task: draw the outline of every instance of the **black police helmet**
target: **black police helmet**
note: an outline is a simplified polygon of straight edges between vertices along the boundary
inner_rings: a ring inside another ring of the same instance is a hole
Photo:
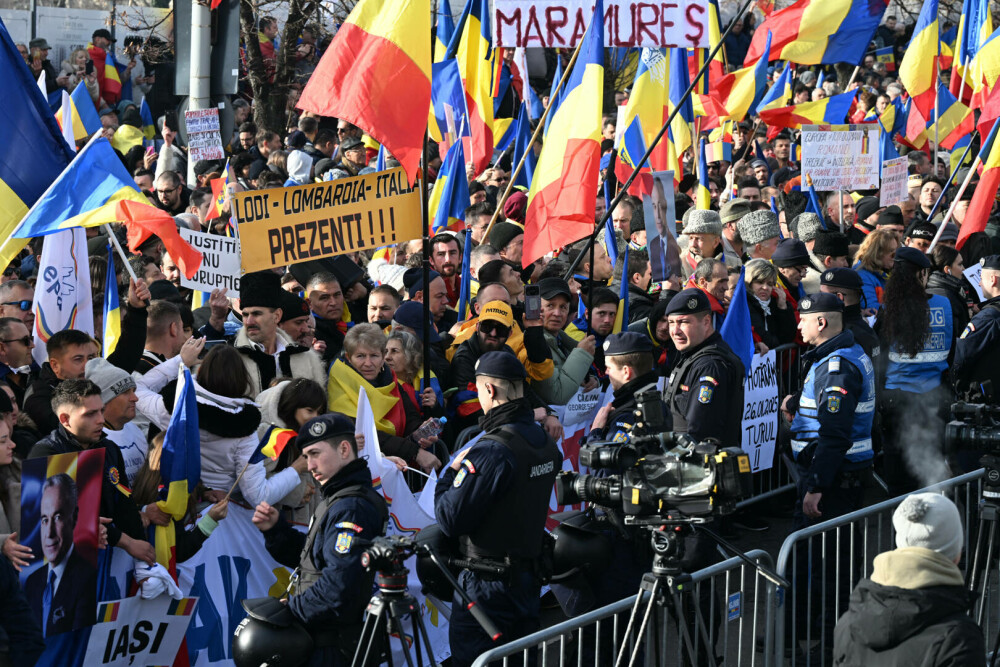
[[[452,599],[454,592],[449,582],[445,579],[440,570],[431,560],[429,556],[421,552],[417,554],[416,571],[424,591],[442,600],[448,601]],[[438,524],[431,524],[420,530],[415,537],[417,544],[429,547],[444,564],[448,565],[450,559],[459,556],[457,540],[449,537],[445,534]],[[448,566],[451,572],[456,578],[461,570]]]
[[[268,597],[244,600],[242,604],[248,615],[238,625],[233,637],[232,657],[236,667],[259,667],[264,664],[275,667],[300,667],[308,662],[314,650],[313,640],[310,634],[295,618],[287,606],[276,599]]]
[[[559,525],[550,533],[554,541],[553,558],[553,570],[552,581],[559,582],[581,571],[595,573],[604,572],[611,566],[612,554],[612,545],[609,537],[591,525],[592,521],[585,512],[562,512]]]

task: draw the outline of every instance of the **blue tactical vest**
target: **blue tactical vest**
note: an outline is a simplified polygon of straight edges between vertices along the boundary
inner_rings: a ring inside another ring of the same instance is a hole
[[[838,372],[840,363],[852,363],[863,375],[863,389],[853,416],[851,435],[852,445],[845,456],[851,463],[859,463],[873,459],[871,435],[875,408],[875,377],[872,362],[857,343],[851,347],[838,349],[813,364],[806,377],[799,402],[799,408],[791,425],[793,436],[791,442],[795,459],[814,440],[819,436],[818,402],[839,399],[830,393],[835,389],[829,388],[824,396],[817,397],[815,379],[818,368],[828,372]]]
[[[941,376],[948,366],[948,356],[951,349],[954,335],[951,305],[948,297],[940,295],[932,295],[928,302],[930,314],[930,333],[922,350],[913,358],[892,349],[889,350],[889,363],[886,378],[886,389],[897,389],[914,393],[923,393],[936,388],[941,384]]]

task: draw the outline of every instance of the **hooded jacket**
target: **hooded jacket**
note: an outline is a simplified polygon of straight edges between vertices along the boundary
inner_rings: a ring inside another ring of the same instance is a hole
[[[261,414],[256,405],[248,399],[223,397],[208,391],[196,383],[201,454],[201,480],[208,489],[228,491],[232,486],[260,442],[256,432],[261,420]],[[181,360],[177,355],[136,379],[137,409],[149,418],[150,422],[165,431],[171,419],[172,399],[169,406],[159,392],[177,378]],[[292,468],[288,468],[268,478],[263,463],[256,463],[248,466],[239,483],[239,490],[247,503],[254,506],[262,502],[276,504],[300,484],[299,474]]]
[[[293,523],[307,525],[320,499],[319,494],[314,493],[309,501],[304,500],[308,488],[314,485],[312,474],[306,472],[298,474],[302,483],[279,501],[278,505],[285,518]],[[261,441],[272,425],[295,430],[294,426],[286,424],[278,415],[278,405],[285,390],[290,385],[290,381],[284,381],[261,392],[256,400],[261,412],[261,422],[257,429],[257,437]],[[263,461],[268,478],[274,476],[278,462],[268,458]]]
[[[947,274],[942,271],[934,271],[928,278],[926,291],[930,294],[935,294],[947,297],[951,304],[953,324],[953,332],[959,332],[964,330],[970,319],[968,304],[964,291],[963,280],[959,277]]]
[[[881,554],[875,558],[871,579],[863,579],[852,593],[848,609],[836,626],[834,640],[834,664],[843,666],[968,667],[985,664],[986,649],[982,631],[967,614],[972,598],[956,565],[946,557],[934,551],[918,547],[907,547]]]

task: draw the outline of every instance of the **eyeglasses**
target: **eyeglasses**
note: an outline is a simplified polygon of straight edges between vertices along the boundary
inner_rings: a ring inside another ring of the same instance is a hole
[[[33,303],[31,300],[20,300],[22,301],[3,302],[0,305],[9,305],[18,306],[22,311],[27,312],[31,311]]]
[[[8,344],[18,342],[26,346],[30,346],[33,342],[33,337],[29,335],[20,338],[10,339],[2,339],[1,343],[2,342]]]
[[[485,322],[481,322],[479,327],[481,332],[488,334],[494,333],[498,337],[507,337],[510,333],[510,328],[495,321],[487,321]]]

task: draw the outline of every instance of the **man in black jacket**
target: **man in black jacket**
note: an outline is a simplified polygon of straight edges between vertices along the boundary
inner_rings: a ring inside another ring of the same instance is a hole
[[[301,428],[298,443],[307,459],[309,471],[321,486],[322,500],[313,515],[308,533],[304,535],[283,519],[276,508],[264,502],[257,506],[252,520],[263,533],[267,550],[276,560],[287,566],[296,568],[297,590],[287,601],[289,609],[314,637],[315,650],[309,665],[348,665],[362,630],[363,613],[370,596],[374,574],[364,570],[361,563],[362,543],[385,534],[388,512],[384,499],[371,488],[372,476],[366,461],[359,458],[353,420],[339,413],[329,413],[310,420]]]
[[[100,516],[112,519],[107,528],[109,546],[121,547],[132,556],[152,564],[155,560],[155,553],[151,544],[145,540],[145,533],[140,513],[131,497],[125,493],[126,478],[124,461],[119,448],[104,435],[103,405],[100,388],[91,381],[83,379],[65,379],[55,388],[51,401],[59,426],[33,446],[28,458],[48,457],[52,455],[103,448],[105,452]]]

